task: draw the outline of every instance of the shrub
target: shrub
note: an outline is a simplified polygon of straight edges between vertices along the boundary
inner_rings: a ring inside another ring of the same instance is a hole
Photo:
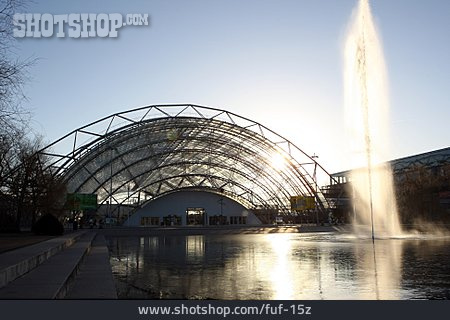
[[[45,214],[35,223],[32,229],[32,230],[35,234],[42,235],[62,235],[64,231],[64,228],[60,221],[54,216],[51,214]]]

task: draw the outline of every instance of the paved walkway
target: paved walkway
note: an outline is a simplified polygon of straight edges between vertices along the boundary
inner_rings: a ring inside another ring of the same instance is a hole
[[[103,236],[101,235],[95,240],[97,233],[93,231],[87,231],[83,230],[35,244],[30,246],[0,254],[0,275],[3,275],[3,284],[0,290],[0,299],[60,299],[65,297],[75,299],[112,299],[117,298],[109,260],[109,253]]]
[[[72,286],[70,286],[65,298],[68,299],[117,299],[117,295],[111,268],[109,261],[109,253],[104,236],[98,234],[93,243],[90,251],[81,267],[78,275]]]

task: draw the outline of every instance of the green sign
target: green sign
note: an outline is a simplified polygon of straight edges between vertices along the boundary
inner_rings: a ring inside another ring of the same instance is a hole
[[[70,193],[72,194],[67,194],[66,203],[66,208],[70,210],[77,210],[96,209],[97,207],[97,194],[88,194],[74,193]]]

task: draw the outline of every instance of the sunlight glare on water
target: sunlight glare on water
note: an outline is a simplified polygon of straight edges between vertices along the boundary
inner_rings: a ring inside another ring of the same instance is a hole
[[[450,299],[450,253],[447,248],[450,243],[450,237],[412,236],[395,239],[377,240],[374,247],[370,237],[331,233],[311,234],[276,234],[245,234],[184,236],[112,237],[108,239],[111,256],[111,263],[120,298],[163,299],[443,299]]]
[[[273,265],[270,264],[270,269],[265,271],[272,276],[270,276],[274,293],[271,299],[282,300],[287,300],[294,299],[294,293],[293,282],[290,276],[294,270],[289,270],[293,266],[289,263],[292,254],[291,241],[293,234],[270,234],[266,236],[266,240],[271,246],[273,254]]]

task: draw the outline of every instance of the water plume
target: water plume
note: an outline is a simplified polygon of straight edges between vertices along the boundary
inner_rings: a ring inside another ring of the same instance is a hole
[[[345,103],[347,126],[350,136],[349,141],[351,161],[351,166],[356,169],[351,172],[350,178],[354,193],[354,203],[355,213],[354,226],[361,226],[360,230],[369,231],[373,237],[388,237],[402,234],[398,216],[393,183],[392,171],[389,165],[383,162],[389,149],[388,116],[389,108],[387,84],[387,75],[381,43],[372,16],[368,0],[360,0],[357,8],[353,15],[351,25],[346,39],[344,57],[344,71]]]

